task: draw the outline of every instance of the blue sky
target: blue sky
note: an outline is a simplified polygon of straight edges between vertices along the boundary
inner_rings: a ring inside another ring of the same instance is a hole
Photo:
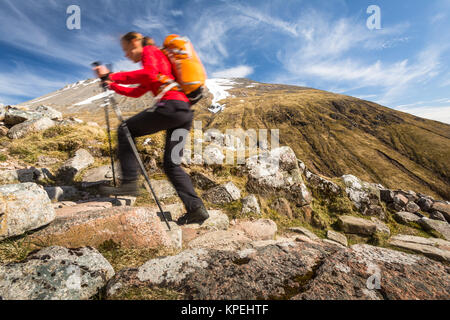
[[[450,124],[450,0],[391,0],[387,1],[341,0],[300,0],[252,1],[187,0],[183,1],[121,0],[70,1],[62,0],[0,0],[0,104],[15,104],[40,96],[82,79],[92,77],[89,65],[94,59],[113,63],[116,70],[130,70],[137,67],[124,59],[119,42],[120,35],[133,30],[152,36],[160,45],[167,34],[176,33],[188,36],[192,40],[206,67],[209,77],[247,77],[256,81],[302,85],[363,98],[396,109]],[[70,30],[66,28],[67,7],[74,4],[81,8],[81,30]],[[365,23],[370,16],[366,9],[371,5],[377,5],[381,10],[381,29],[370,30]]]

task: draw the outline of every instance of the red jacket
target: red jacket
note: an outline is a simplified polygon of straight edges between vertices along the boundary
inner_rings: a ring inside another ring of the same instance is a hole
[[[109,88],[119,94],[131,97],[137,98],[143,95],[148,91],[152,91],[153,95],[156,96],[161,85],[161,83],[157,78],[158,74],[162,74],[167,76],[171,79],[174,79],[171,65],[167,57],[155,46],[144,46],[141,61],[144,69],[128,72],[120,72],[111,74],[110,79],[114,82],[109,85]],[[183,92],[177,91],[168,91],[161,100],[179,100],[189,102],[189,100]],[[139,84],[139,87],[124,87],[117,84]]]

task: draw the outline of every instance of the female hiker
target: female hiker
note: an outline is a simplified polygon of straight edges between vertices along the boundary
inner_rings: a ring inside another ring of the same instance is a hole
[[[187,211],[187,213],[177,221],[182,224],[201,222],[207,219],[209,215],[201,199],[197,196],[189,176],[181,167],[178,161],[172,160],[172,150],[177,146],[176,150],[180,150],[180,143],[184,145],[188,132],[191,128],[193,113],[188,97],[180,90],[174,89],[167,92],[156,106],[154,112],[143,111],[124,122],[134,138],[156,133],[162,130],[166,130],[166,138],[164,156],[164,170],[184,204]],[[106,85],[120,95],[138,98],[150,90],[155,96],[161,91],[162,82],[157,79],[161,76],[174,79],[171,65],[167,57],[155,45],[153,40],[136,32],[131,32],[121,37],[121,45],[126,57],[135,63],[141,62],[144,69],[128,72],[111,73],[105,66],[99,66],[93,69]],[[122,171],[121,185],[117,188],[104,186],[101,191],[106,194],[113,195],[136,195],[138,191],[138,163],[127,139],[122,124],[118,130],[119,159]],[[181,131],[182,141],[171,141],[172,133],[177,129],[177,137],[181,136],[178,129],[186,129]],[[118,84],[140,84],[136,87],[126,87]]]

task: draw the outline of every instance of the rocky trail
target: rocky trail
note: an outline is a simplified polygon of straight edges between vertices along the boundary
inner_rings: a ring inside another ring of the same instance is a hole
[[[50,107],[41,106],[31,111],[8,107],[0,110],[0,146],[3,157],[0,161],[0,299],[286,299],[372,299],[449,299],[450,292],[450,203],[414,191],[390,190],[379,184],[365,182],[352,175],[329,178],[314,172],[301,161],[290,147],[283,146],[262,155],[252,155],[241,165],[228,166],[219,164],[228,148],[227,141],[237,138],[219,134],[205,134],[205,158],[189,159],[190,150],[186,150],[183,165],[209,210],[210,218],[202,224],[179,226],[174,222],[186,212],[170,183],[162,175],[160,159],[161,151],[154,137],[139,143],[139,149],[152,176],[152,182],[165,210],[171,212],[170,232],[153,201],[145,193],[138,197],[103,198],[98,195],[97,186],[112,181],[112,170],[108,164],[103,129],[95,123],[83,123],[76,119],[66,119]],[[81,135],[86,132],[81,141],[73,140],[71,134]],[[54,146],[60,153],[45,149]],[[64,141],[55,140],[59,133]]]

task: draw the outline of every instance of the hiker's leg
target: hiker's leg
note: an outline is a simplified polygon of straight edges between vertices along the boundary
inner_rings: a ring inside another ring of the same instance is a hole
[[[125,121],[125,125],[128,127],[134,142],[134,138],[152,134],[160,131],[178,127],[190,120],[191,122],[193,116],[189,104],[181,101],[171,100],[159,102],[155,111],[153,112],[144,111],[136,115]],[[136,181],[139,175],[139,166],[135,156],[129,143],[124,125],[121,125],[118,130],[119,158],[121,165],[123,181]]]
[[[126,120],[118,129],[118,140],[119,158],[122,171],[122,181],[134,181],[138,178],[140,171],[138,163],[134,153],[133,152],[126,134],[125,124],[130,132],[134,142],[136,137],[152,134],[166,129],[170,124],[170,119],[158,113],[144,111]]]
[[[183,149],[186,142],[186,138],[189,133],[190,127],[191,129],[192,118],[178,128],[166,130],[166,141],[164,157],[164,171],[173,185],[182,201],[183,202],[188,213],[194,211],[200,207],[204,206],[203,201],[198,196],[195,191],[190,177],[182,168],[179,161],[183,154]],[[172,141],[172,136],[177,138],[177,141]],[[174,131],[176,135],[173,135]]]

